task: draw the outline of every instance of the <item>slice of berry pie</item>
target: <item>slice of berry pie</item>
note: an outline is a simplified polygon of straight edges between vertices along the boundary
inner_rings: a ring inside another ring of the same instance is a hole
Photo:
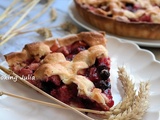
[[[20,76],[34,76],[36,80],[28,79],[26,80],[55,98],[67,104],[72,105],[83,108],[91,109],[96,110],[103,110],[107,111],[111,107],[113,106],[114,102],[112,99],[110,79],[110,58],[108,57],[108,53],[106,47],[106,40],[104,32],[83,32],[76,35],[72,35],[67,37],[41,42],[39,42],[28,44],[23,48],[22,52],[15,52],[5,55],[6,61],[8,62],[10,69]]]
[[[98,28],[112,34],[128,37],[142,38],[153,39],[160,39],[160,1],[158,0],[74,0],[76,8],[78,12],[85,21]]]

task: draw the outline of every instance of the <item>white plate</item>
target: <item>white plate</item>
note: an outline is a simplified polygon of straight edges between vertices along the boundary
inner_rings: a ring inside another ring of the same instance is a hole
[[[117,83],[117,67],[120,66],[125,66],[127,70],[132,76],[131,76],[133,80],[136,85],[141,81],[145,81],[149,80],[151,85],[150,87],[149,108],[143,119],[144,120],[159,120],[160,116],[159,117],[160,103],[160,91],[159,93],[160,77],[159,71],[160,69],[160,63],[156,61],[152,53],[145,50],[140,49],[138,46],[129,42],[123,42],[118,39],[113,37],[109,37],[108,39],[108,43],[107,47],[109,52],[109,56],[111,57],[112,64],[111,69],[112,91],[114,100],[116,105],[122,99],[121,94],[122,90],[118,89],[116,85],[120,86]],[[16,99],[7,96],[4,96],[0,97],[0,120],[8,120],[13,118],[17,120],[50,120],[54,119],[59,120],[83,120],[87,119],[74,112],[49,107],[38,104]],[[47,101],[51,102],[50,100],[31,89],[27,87],[25,87],[21,85],[8,80],[5,81],[1,80],[0,83],[0,90],[10,92],[18,95],[25,96],[31,98]],[[0,74],[4,75],[5,74],[1,73]]]
[[[69,4],[69,9],[68,11],[71,18],[78,24],[84,28],[91,31],[96,31],[100,29],[98,29],[93,26],[89,24],[81,18],[76,9],[75,6],[74,2],[71,0],[71,2]],[[132,38],[128,38],[117,36],[118,37],[125,41],[129,41],[137,44],[141,46],[156,47],[160,47],[160,40],[152,40],[140,39]],[[108,36],[112,36],[114,35],[108,34]]]

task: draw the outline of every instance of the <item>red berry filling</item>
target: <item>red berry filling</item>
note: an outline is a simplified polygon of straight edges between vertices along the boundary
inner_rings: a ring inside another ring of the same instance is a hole
[[[141,7],[137,5],[135,5],[131,3],[126,3],[125,6],[124,10],[125,9],[129,11],[134,12],[135,12],[140,9],[141,9]]]
[[[142,15],[139,19],[139,21],[150,22],[151,22],[151,16],[149,15],[143,14],[145,15]]]
[[[102,57],[104,58],[97,58],[95,64],[86,69],[85,69],[78,71],[78,74],[81,75],[85,76],[90,80],[92,81],[96,88],[100,88],[104,94],[108,97],[110,102],[106,104],[109,106],[107,106],[101,105],[91,100],[85,96],[79,96],[78,94],[77,85],[73,83],[66,85],[64,84],[58,75],[53,75],[42,80],[27,80],[31,83],[54,97],[65,103],[70,104],[74,103],[77,107],[88,108],[86,109],[105,110],[109,110],[109,107],[112,107],[114,103],[112,99],[112,96],[110,90],[111,88],[109,76],[110,76],[109,70],[110,72],[110,58]],[[61,52],[65,56],[67,60],[71,61],[74,57],[74,56],[80,52],[89,48],[89,46],[83,41],[79,41],[69,45],[60,47],[56,45],[51,46],[51,48],[50,48],[52,52]],[[22,75],[26,76],[29,75],[33,76],[34,71],[37,69],[40,64],[40,61],[35,61],[33,58],[32,60],[28,60],[25,64],[26,64],[26,66],[21,68],[21,69],[14,67],[13,66],[13,70],[19,75],[22,76]],[[41,58],[42,61],[45,56]]]
[[[85,42],[81,41],[78,41],[70,45],[66,46],[59,47],[55,45],[52,46],[51,49],[52,52],[59,52],[63,53],[67,60],[71,61],[74,57],[75,55],[81,51],[85,50],[89,47]]]
[[[113,99],[112,101],[112,96],[110,91],[111,87],[109,76],[110,76],[110,58],[100,58],[98,59],[97,59],[95,64],[88,68],[80,71],[79,73],[78,71],[78,74],[88,77],[88,79],[90,79],[94,84],[96,88],[100,88],[102,90],[102,94],[103,93],[109,98],[110,102],[108,104],[109,107],[112,107],[114,103]]]
[[[85,8],[90,10],[91,11],[97,12],[97,10],[99,11],[100,9],[106,12],[107,12],[107,17],[113,17],[114,15],[115,14],[111,11],[113,11],[113,7],[114,5],[99,3],[101,4],[99,4],[96,6],[84,4],[83,5]],[[145,8],[141,7],[139,4],[127,3],[124,2],[120,9],[127,10],[133,13],[137,12],[139,10],[145,10]],[[131,21],[129,22],[152,22],[151,16],[149,15],[143,14],[143,15],[138,18],[139,19],[131,18],[127,18]],[[158,5],[154,5],[156,6],[160,7]],[[99,12],[98,13],[99,15]],[[101,12],[100,13],[101,15]]]

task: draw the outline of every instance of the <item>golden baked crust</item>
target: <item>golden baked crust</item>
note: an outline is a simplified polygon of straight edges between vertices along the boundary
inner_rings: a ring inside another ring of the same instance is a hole
[[[16,66],[20,67],[23,66],[28,59],[33,58],[37,61],[39,61],[40,64],[36,70],[35,70],[33,75],[35,76],[36,80],[44,81],[45,79],[50,77],[54,75],[58,75],[63,83],[66,85],[73,83],[77,85],[78,93],[78,95],[83,96],[85,96],[90,99],[102,105],[107,106],[107,102],[109,102],[109,98],[103,93],[101,89],[95,87],[95,86],[92,81],[87,78],[87,77],[80,75],[78,75],[78,71],[87,68],[95,63],[96,59],[96,58],[107,57],[108,57],[108,53],[106,48],[106,40],[105,35],[103,32],[97,33],[99,32],[82,32],[82,33],[75,35],[63,38],[57,39],[50,39],[50,41],[38,42],[25,45],[24,50],[23,48],[22,52],[17,52],[5,55],[5,57],[10,67]],[[82,40],[86,42],[89,46],[89,48],[76,54],[72,61],[68,61],[62,53],[55,52],[51,52],[51,46],[55,45],[59,47],[69,45],[75,42]],[[45,57],[42,59],[40,58]]]
[[[107,13],[101,10],[100,9],[95,12],[89,10],[81,3],[91,4],[95,5],[101,2],[105,2],[110,0],[101,0],[100,1],[96,0],[74,0],[78,13],[80,14],[82,18],[90,24],[96,27],[109,33],[121,36],[128,37],[140,38],[149,39],[153,39],[157,40],[160,39],[160,21],[158,18],[160,9],[158,7],[158,11],[152,9],[149,11],[152,12],[152,20],[153,18],[155,22],[131,22],[126,19],[127,18],[121,17],[122,18],[117,17],[111,18],[112,17],[107,17]],[[156,3],[156,4],[160,5],[160,3],[154,0],[150,1],[154,4]],[[136,0],[127,0],[125,1],[133,2]],[[154,16],[156,11],[158,14],[156,17]],[[113,0],[111,0],[111,1],[115,1]],[[126,0],[121,0],[124,1]],[[153,12],[154,10],[155,12]],[[121,14],[120,12],[119,14]]]
[[[74,35],[68,36],[63,38],[59,38],[57,39],[51,38],[46,41],[42,42],[38,42],[25,45],[24,49],[20,52],[8,53],[10,54],[5,55],[5,57],[10,67],[16,64],[23,63],[21,62],[25,61],[31,57],[37,58],[38,59],[45,55],[49,54],[51,52],[49,48],[55,44],[60,47],[63,46],[65,46],[73,43],[77,41],[82,40],[88,44],[89,46],[100,45],[106,46],[107,39],[106,41],[105,37],[105,33],[103,32],[81,32],[81,33]]]
[[[100,89],[96,88],[95,87],[93,83],[85,77],[80,75],[77,75],[77,72],[82,69],[87,68],[95,63],[95,60],[97,57],[108,56],[107,51],[102,45],[98,45],[91,47],[87,50],[83,51],[76,55],[72,62],[63,59],[63,61],[59,60],[53,61],[48,60],[47,64],[45,59],[48,58],[48,54],[44,59],[44,63],[42,63],[40,67],[35,71],[34,75],[36,78],[37,79],[43,80],[45,77],[49,77],[53,75],[59,75],[61,79],[66,85],[68,84],[75,83],[78,87],[78,94],[80,95],[84,95],[93,100],[104,105],[106,105],[108,98],[104,96]],[[57,53],[52,53],[52,57],[57,58],[60,56],[58,55],[57,54]],[[58,53],[60,54],[63,56],[63,54],[62,53]]]

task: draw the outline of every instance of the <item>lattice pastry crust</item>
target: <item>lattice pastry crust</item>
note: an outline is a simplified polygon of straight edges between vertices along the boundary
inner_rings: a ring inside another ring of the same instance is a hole
[[[69,85],[69,84],[73,83],[77,85],[78,93],[78,95],[83,96],[85,96],[90,99],[102,105],[106,106],[109,101],[108,97],[103,93],[101,89],[95,87],[95,86],[92,81],[91,81],[87,78],[84,76],[76,74],[79,70],[87,68],[92,65],[95,64],[96,59],[99,58],[104,57],[108,57],[108,52],[106,48],[106,43],[107,41],[103,32],[97,33],[99,32],[82,32],[82,33],[75,35],[70,36],[63,38],[58,39],[54,39],[50,38],[49,40],[43,42],[39,42],[28,44],[23,48],[22,52],[15,52],[5,55],[5,57],[8,63],[10,68],[14,67],[14,69],[20,69],[27,65],[24,63],[29,59],[34,58],[35,60],[40,62],[40,64],[34,73],[36,80],[40,80],[42,81],[48,77],[49,77],[53,75],[59,75],[60,78],[65,85]],[[87,43],[90,47],[86,50],[82,51],[75,55],[75,56],[72,61],[68,61],[62,53],[56,52],[51,52],[51,46],[55,45],[59,47],[69,45],[80,40],[82,40]]]
[[[160,1],[158,0],[74,0],[75,2],[76,8],[83,19],[89,23],[90,24],[100,29],[100,30],[104,30],[107,32],[118,35],[128,37],[142,38],[153,39],[160,39],[159,31],[160,25]]]

